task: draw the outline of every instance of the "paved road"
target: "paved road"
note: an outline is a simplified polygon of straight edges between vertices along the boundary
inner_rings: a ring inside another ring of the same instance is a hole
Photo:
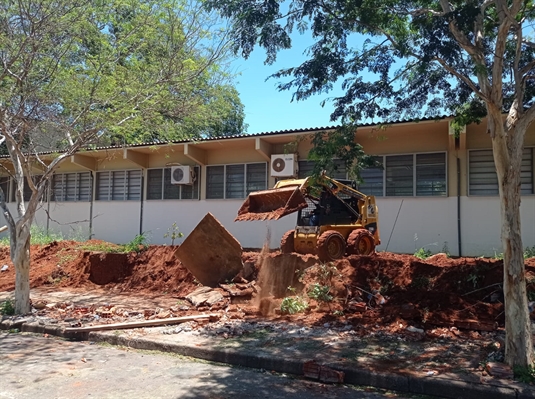
[[[93,345],[87,342],[70,342],[55,338],[28,334],[10,334],[2,332],[0,336],[0,398],[26,399],[97,398],[137,398],[210,398],[214,399],[233,398],[383,398],[401,397],[392,393],[366,390],[345,386],[332,386],[263,371],[230,367],[157,352],[147,352],[107,346]]]

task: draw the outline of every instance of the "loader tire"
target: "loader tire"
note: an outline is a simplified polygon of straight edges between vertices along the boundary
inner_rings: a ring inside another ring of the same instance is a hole
[[[291,231],[286,232],[281,239],[280,249],[281,253],[287,254],[290,253],[295,252],[294,245],[294,230],[289,230]]]
[[[346,251],[346,242],[343,236],[338,232],[334,230],[328,230],[321,234],[317,242],[317,252],[319,259],[323,262],[327,262],[336,260],[341,259],[344,255]]]
[[[374,237],[372,233],[365,229],[356,229],[349,234],[347,241],[347,251],[349,255],[373,255],[375,251],[375,241]]]

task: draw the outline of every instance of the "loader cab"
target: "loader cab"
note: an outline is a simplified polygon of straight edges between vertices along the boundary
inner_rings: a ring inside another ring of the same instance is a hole
[[[335,225],[349,225],[357,222],[357,217],[348,209],[347,204],[354,209],[358,210],[358,200],[350,197],[346,198],[338,198],[324,188],[321,192],[317,202],[307,198],[307,207],[299,211],[297,225],[300,226],[312,226]],[[340,181],[344,184],[344,181]]]

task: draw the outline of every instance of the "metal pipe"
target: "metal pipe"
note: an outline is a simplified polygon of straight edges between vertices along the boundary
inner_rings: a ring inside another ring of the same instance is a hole
[[[460,205],[461,195],[460,191],[461,187],[461,179],[460,158],[458,157],[456,158],[457,174],[457,222],[458,244],[458,256],[461,257],[462,255],[462,250],[461,229],[461,214]]]

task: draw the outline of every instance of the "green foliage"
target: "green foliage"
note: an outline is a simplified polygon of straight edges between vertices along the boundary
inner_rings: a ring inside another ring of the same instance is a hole
[[[138,253],[143,251],[147,249],[148,247],[146,232],[135,236],[133,240],[123,245],[123,252],[129,253],[130,252],[134,252]]]
[[[533,384],[535,381],[535,366],[523,367],[518,366],[514,366],[513,369],[514,378],[519,381],[523,382],[524,383]]]
[[[426,259],[432,255],[432,253],[429,249],[421,248],[415,252],[414,255],[416,257],[420,259]]]
[[[0,314],[7,315],[14,315],[15,313],[15,308],[13,302],[10,300],[6,300],[0,304]]]
[[[230,42],[220,18],[203,7],[202,1],[168,0],[88,2],[81,6],[73,6],[70,0],[26,0],[19,2],[7,2],[0,10],[0,19],[5,22],[0,34],[3,62],[0,68],[0,112],[4,117],[3,133],[12,134],[26,150],[59,153],[70,147],[66,132],[74,141],[81,140],[71,149],[76,150],[89,143],[120,144],[236,134],[245,132],[243,106],[233,85],[234,75],[227,62],[231,54]]]
[[[281,312],[287,314],[292,314],[304,312],[308,307],[308,303],[302,298],[298,296],[292,297],[286,297],[282,300],[280,308]]]
[[[330,302],[333,300],[333,296],[330,293],[330,287],[328,286],[321,285],[317,283],[314,283],[310,288],[307,293],[307,294],[310,298],[315,300],[319,302]]]
[[[535,246],[530,247],[528,246],[524,248],[524,259],[534,258],[535,256]]]
[[[55,232],[38,225],[32,225],[30,229],[31,235],[31,244],[46,245],[56,241],[60,241],[64,240],[63,234],[60,232]]]
[[[119,253],[123,252],[123,247],[118,245],[106,242],[88,242],[77,245],[77,249],[84,251],[94,252],[113,253]]]
[[[468,282],[472,283],[473,287],[476,288],[481,278],[481,277],[478,273],[474,272],[467,277]]]
[[[165,233],[163,237],[166,238],[171,238],[171,245],[174,245],[175,240],[179,238],[183,237],[183,233],[179,231],[179,229],[176,222],[175,222],[171,225],[172,226],[168,228],[167,233]]]

